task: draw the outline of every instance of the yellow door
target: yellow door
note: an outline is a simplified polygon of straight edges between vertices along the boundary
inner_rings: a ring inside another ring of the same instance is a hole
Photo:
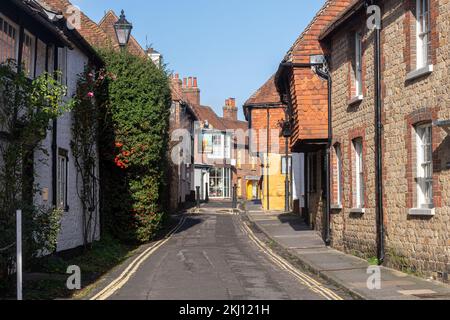
[[[253,200],[253,183],[251,181],[247,181],[247,186],[246,190],[247,196],[247,200]]]

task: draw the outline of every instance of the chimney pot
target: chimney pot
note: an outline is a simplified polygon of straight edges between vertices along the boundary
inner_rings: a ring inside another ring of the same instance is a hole
[[[195,88],[199,87],[198,86],[197,78],[195,76],[193,79],[193,87]]]
[[[193,85],[193,79],[194,78],[190,77],[188,79],[188,86],[190,89]]]
[[[230,98],[229,101],[231,107],[236,107],[235,98]]]
[[[183,87],[187,87],[187,78],[183,78]]]

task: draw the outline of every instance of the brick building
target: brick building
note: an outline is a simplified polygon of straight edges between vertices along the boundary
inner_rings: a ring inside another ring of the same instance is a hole
[[[275,85],[275,77],[273,76],[244,103],[244,112],[249,125],[251,144],[251,154],[259,159],[262,174],[259,183],[263,208],[268,211],[288,211],[295,207],[297,212],[303,204],[303,155],[297,154],[292,154],[289,147],[289,141],[281,135],[282,131],[282,126],[286,118],[286,106],[281,100]],[[289,165],[286,169],[286,145],[288,145],[288,163],[293,165]],[[288,202],[286,209],[286,193]],[[286,187],[286,178],[289,184]]]
[[[449,219],[450,162],[449,125],[450,110],[449,97],[450,85],[448,81],[450,45],[448,39],[450,15],[450,3],[445,0],[387,0],[375,2],[381,7],[382,17],[381,42],[381,116],[383,129],[380,150],[382,157],[382,194],[377,196],[375,152],[379,146],[375,142],[376,78],[375,69],[375,31],[367,29],[364,1],[357,1],[324,30],[321,35],[322,44],[330,50],[332,79],[333,141],[334,150],[338,150],[334,157],[341,168],[334,167],[333,184],[343,192],[333,194],[333,202],[341,204],[342,209],[332,216],[332,243],[336,248],[365,257],[375,257],[379,241],[383,241],[385,260],[388,265],[401,269],[415,271],[420,274],[445,279],[450,271],[450,238]],[[376,202],[381,199],[384,213],[383,226],[385,231],[382,240],[377,234]]]
[[[238,110],[234,98],[227,99],[223,108],[223,117],[219,117],[209,106],[201,105],[200,91],[196,77],[184,78],[182,84],[182,93],[186,100],[192,107],[198,120],[195,124],[194,145],[194,167],[195,172],[192,186],[194,191],[200,186],[200,196],[201,200],[212,199],[232,199],[233,186],[237,186],[237,195],[241,198],[247,198],[247,180],[259,180],[259,169],[254,161],[248,160],[248,139],[246,135],[248,127],[247,122],[238,120]]]
[[[293,127],[291,141],[291,152],[305,154],[305,175],[304,182],[305,186],[304,207],[303,214],[305,219],[313,228],[323,231],[323,219],[327,215],[325,211],[326,189],[326,151],[328,143],[328,83],[318,76],[311,59],[312,56],[322,56],[326,53],[319,41],[319,33],[350,4],[351,0],[327,0],[324,5],[292,46],[284,58],[276,75],[276,84],[279,92],[289,107],[289,111]]]
[[[170,201],[171,211],[175,211],[184,205],[187,201],[193,201],[195,196],[195,187],[193,182],[194,176],[194,152],[194,134],[195,122],[198,121],[198,117],[193,108],[183,93],[182,82],[177,73],[171,77],[171,87],[172,101],[170,119],[170,143],[169,147],[170,173]]]

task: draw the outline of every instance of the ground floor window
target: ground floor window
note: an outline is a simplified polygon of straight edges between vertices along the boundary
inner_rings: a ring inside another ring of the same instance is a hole
[[[67,150],[60,149],[58,150],[57,173],[57,188],[56,192],[57,196],[57,206],[63,210],[68,211],[68,158],[68,154]]]
[[[430,209],[434,207],[433,200],[433,179],[432,146],[432,131],[431,124],[416,126],[417,156],[416,182],[417,186],[417,207],[423,209]]]
[[[230,187],[231,179],[231,172],[230,168],[212,168],[210,172],[210,176],[209,193],[211,198],[230,198],[231,196],[230,192],[231,186]]]

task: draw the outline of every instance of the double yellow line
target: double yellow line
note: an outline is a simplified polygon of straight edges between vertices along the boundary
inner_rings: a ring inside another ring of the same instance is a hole
[[[295,268],[286,260],[278,255],[259,239],[255,235],[245,222],[239,219],[239,224],[244,233],[247,234],[252,241],[278,266],[292,275],[301,283],[306,287],[312,291],[316,293],[321,295],[328,300],[343,300],[343,298],[338,295],[331,290],[327,288],[322,284],[306,274],[301,272]]]
[[[156,242],[142,253],[124,270],[120,276],[113,281],[106,287],[93,297],[89,300],[105,300],[109,298],[126,284],[129,280],[137,271],[144,261],[162,246],[171,239],[174,233],[178,231],[187,219],[186,217],[183,217],[174,229],[171,230],[167,236],[163,239]]]

